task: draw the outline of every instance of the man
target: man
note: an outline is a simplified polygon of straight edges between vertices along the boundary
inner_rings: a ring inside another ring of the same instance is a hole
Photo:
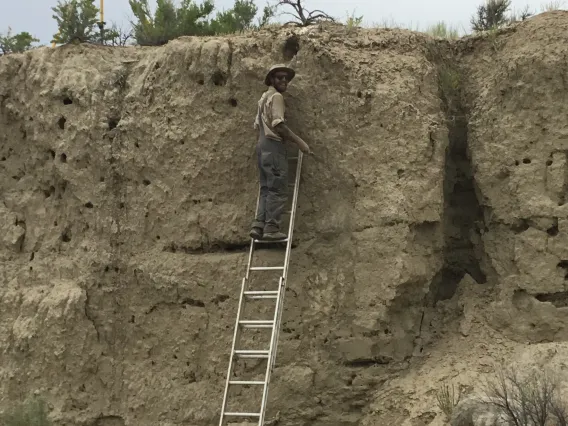
[[[276,65],[271,67],[265,78],[265,84],[270,87],[262,96],[258,102],[258,108],[254,126],[259,132],[259,136],[256,149],[260,180],[260,197],[255,219],[250,234],[251,238],[275,241],[287,239],[287,235],[280,231],[281,218],[287,199],[288,177],[288,163],[286,141],[295,143],[303,153],[311,154],[310,148],[302,139],[293,133],[285,123],[285,102],[282,94],[286,91],[288,85],[295,76],[295,71],[283,65]]]

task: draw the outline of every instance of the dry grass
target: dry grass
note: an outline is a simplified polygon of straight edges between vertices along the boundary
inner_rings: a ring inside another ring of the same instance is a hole
[[[455,406],[459,403],[461,397],[461,393],[458,389],[457,397],[453,385],[451,387],[451,391],[449,385],[443,385],[436,395],[438,406],[447,418],[450,419],[454,410]]]
[[[566,8],[566,1],[564,0],[554,0],[549,2],[541,4],[541,11],[543,12],[547,12],[559,10],[562,10]]]
[[[446,39],[455,40],[460,38],[460,32],[456,27],[450,26],[443,21],[441,21],[429,27],[425,32],[433,37]]]

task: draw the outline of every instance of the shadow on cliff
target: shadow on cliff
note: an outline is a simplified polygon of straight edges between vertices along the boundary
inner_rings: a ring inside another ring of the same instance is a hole
[[[428,306],[434,306],[437,301],[449,299],[453,297],[461,280],[467,273],[478,283],[483,284],[487,282],[487,273],[482,266],[485,251],[480,237],[484,223],[484,210],[479,200],[468,142],[468,112],[465,106],[462,91],[464,75],[453,60],[442,59],[438,61],[439,83],[439,94],[442,101],[448,127],[449,144],[445,154],[444,193],[444,211],[442,221],[444,239],[443,266],[432,281],[429,294]]]

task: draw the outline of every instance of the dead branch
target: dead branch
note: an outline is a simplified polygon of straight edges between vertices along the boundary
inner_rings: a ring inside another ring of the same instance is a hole
[[[311,25],[319,21],[335,21],[335,19],[326,13],[320,10],[309,11],[302,5],[301,0],[278,0],[275,5],[274,9],[285,6],[289,6],[293,8],[296,14],[289,12],[283,12],[282,14],[292,15],[298,21],[288,22],[288,23],[303,27]]]

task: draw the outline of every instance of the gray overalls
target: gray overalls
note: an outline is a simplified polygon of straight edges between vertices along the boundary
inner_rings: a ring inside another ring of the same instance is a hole
[[[258,114],[260,134],[256,149],[260,181],[260,197],[257,211],[253,227],[264,229],[264,233],[280,232],[281,216],[284,210],[287,199],[288,179],[288,162],[286,145],[284,141],[280,141],[266,137],[263,124],[261,113],[267,100],[265,100],[260,109]]]

